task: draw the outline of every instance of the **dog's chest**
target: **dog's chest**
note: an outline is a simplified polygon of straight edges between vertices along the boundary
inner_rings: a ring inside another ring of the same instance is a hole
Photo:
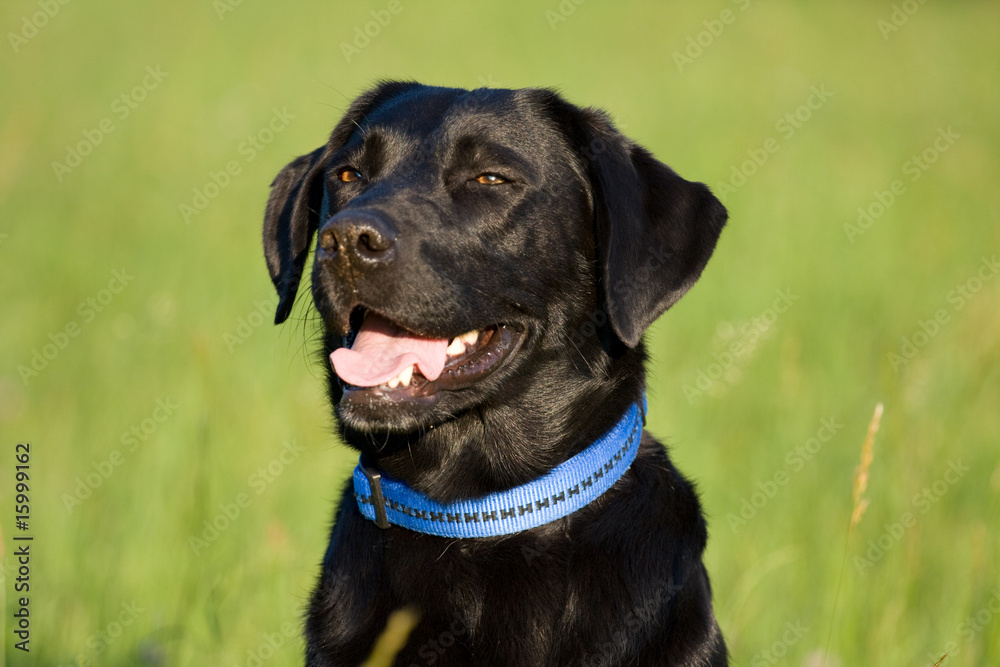
[[[394,665],[508,665],[548,664],[567,613],[567,570],[561,550],[545,538],[520,536],[488,545],[468,543],[392,531],[376,549],[359,539],[338,545],[338,557],[331,576],[340,580],[337,590],[330,589],[322,605],[330,610],[341,632],[350,627],[354,636],[345,643],[369,646],[391,611],[408,605],[421,611],[421,619]],[[371,567],[360,577],[357,563],[365,562]],[[360,618],[372,619],[370,625],[352,622]]]

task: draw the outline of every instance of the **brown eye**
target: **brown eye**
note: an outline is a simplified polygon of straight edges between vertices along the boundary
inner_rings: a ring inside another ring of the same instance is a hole
[[[478,176],[476,180],[478,183],[486,185],[494,185],[506,183],[507,181],[498,175],[490,173],[485,173]]]
[[[362,174],[354,168],[346,168],[341,170],[338,175],[341,182],[352,182],[362,179]]]

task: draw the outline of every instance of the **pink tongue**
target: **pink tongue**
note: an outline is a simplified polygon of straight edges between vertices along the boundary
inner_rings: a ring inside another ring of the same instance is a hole
[[[397,326],[379,315],[368,313],[352,347],[336,349],[330,356],[333,367],[338,376],[346,383],[361,387],[370,387],[382,384],[392,379],[409,366],[415,364],[422,375],[429,380],[435,380],[441,373],[446,360],[447,339],[434,339],[417,336]]]

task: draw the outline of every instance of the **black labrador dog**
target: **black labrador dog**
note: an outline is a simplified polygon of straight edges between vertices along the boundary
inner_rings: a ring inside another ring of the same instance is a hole
[[[727,651],[713,613],[709,580],[701,559],[707,532],[697,496],[653,437],[644,432],[644,330],[691,287],[706,266],[728,214],[704,184],[687,181],[616,130],[604,112],[572,105],[550,90],[457,89],[385,81],[353,102],[325,145],[285,166],[272,185],[263,231],[266,262],[279,296],[275,322],[288,318],[315,235],[312,295],[322,322],[329,391],[342,440],[362,454],[353,478],[343,493],[306,622],[308,666],[357,665],[367,657],[394,609],[418,609],[420,620],[394,665],[726,665]]]

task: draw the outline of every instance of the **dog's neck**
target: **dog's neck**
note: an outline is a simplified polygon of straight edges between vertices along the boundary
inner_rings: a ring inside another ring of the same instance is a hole
[[[536,388],[518,395],[517,408],[486,402],[448,421],[414,433],[371,433],[340,427],[343,441],[363,453],[381,471],[436,501],[447,502],[507,490],[537,478],[588,447],[621,420],[630,406],[641,400],[644,389],[644,349],[641,345],[606,366],[608,376],[600,379],[584,379],[548,387],[526,383]]]

